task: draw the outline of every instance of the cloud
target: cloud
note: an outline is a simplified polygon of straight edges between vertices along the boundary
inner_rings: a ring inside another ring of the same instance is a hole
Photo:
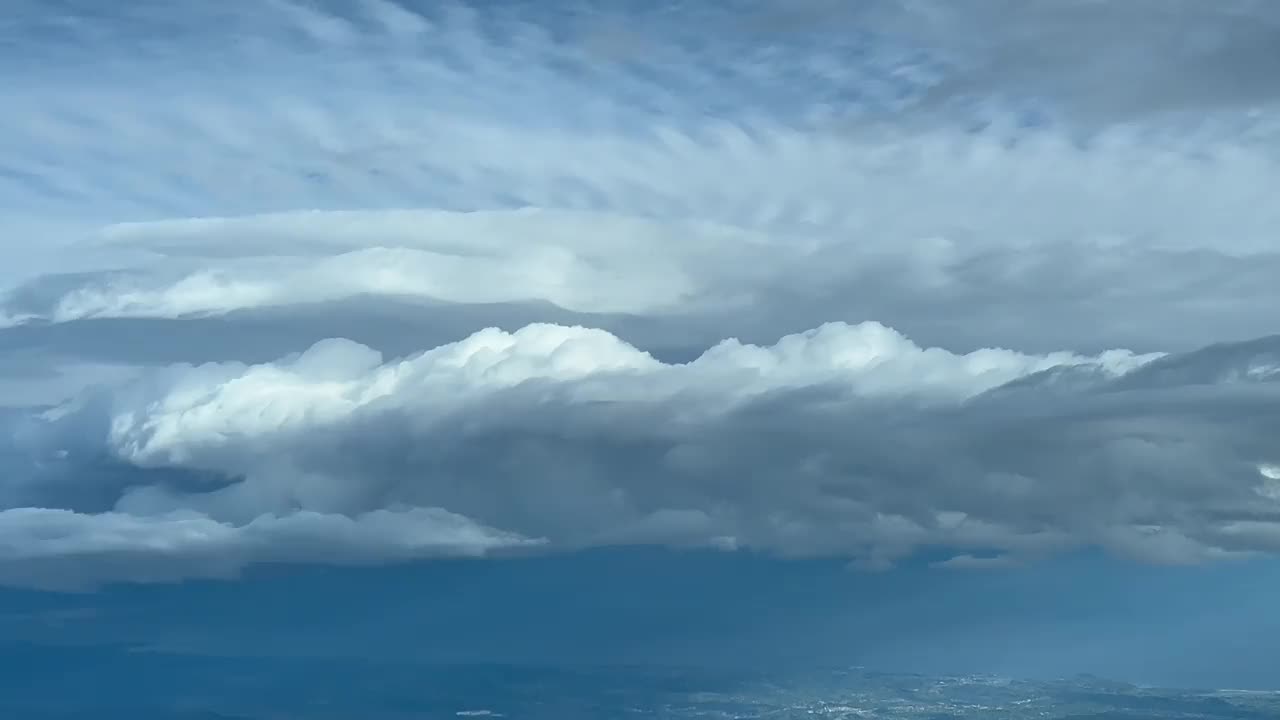
[[[269,3],[253,9],[145,1],[109,13],[24,3],[0,29],[0,65],[22,68],[0,88],[0,508],[0,580],[41,584],[228,574],[252,562],[357,560],[649,543],[839,556],[875,569],[927,548],[947,548],[946,567],[1015,563],[1085,545],[1155,562],[1190,562],[1276,551],[1274,312],[1280,294],[1276,86],[1268,73],[1278,18],[1270,3],[1068,2],[1046,5],[912,1],[543,6],[355,0]]]
[[[1192,12],[1189,3],[1065,3],[1056,10],[997,2],[976,2],[960,10],[948,3],[872,3],[855,19],[861,31],[822,35],[822,42],[770,42],[730,31],[749,16],[724,6],[633,13],[597,6],[575,18],[556,11],[524,16],[515,7],[480,12],[460,4],[394,5],[403,21],[386,21],[388,3],[333,2],[328,11],[279,2],[252,13],[184,4],[144,4],[128,15],[72,20],[51,39],[48,13],[33,11],[12,32],[15,53],[41,54],[41,64],[9,89],[2,135],[6,160],[0,195],[14,217],[105,222],[324,208],[432,207],[468,210],[517,205],[625,210],[740,221],[755,217],[826,221],[882,182],[867,170],[895,171],[895,143],[918,152],[929,167],[903,169],[902,187],[955,165],[958,177],[941,176],[943,189],[975,169],[984,174],[975,194],[990,200],[993,177],[1044,182],[1054,145],[1078,141],[1074,125],[1055,124],[1051,143],[1011,169],[973,166],[987,157],[1000,162],[1001,135],[971,137],[979,122],[1021,113],[1025,100],[997,102],[980,116],[954,107],[937,108],[924,101],[961,82],[983,98],[998,98],[1026,85],[1038,87],[1088,71],[1078,84],[1126,97],[1164,85],[1206,93],[1242,87],[1240,68],[1211,66],[1193,78],[1175,64],[1183,34],[1205,35],[1213,47],[1242,48],[1236,37],[1269,28],[1269,5],[1246,17],[1221,4]],[[1125,78],[1120,71],[1135,63],[1061,62],[1056,53],[1077,51],[1079,37],[1109,37],[1167,83]],[[1253,134],[1252,150],[1268,154],[1275,123],[1213,117],[1196,123],[1198,134],[1238,143]],[[1070,153],[1064,153],[1066,182],[1118,197],[1140,162],[1115,162],[1108,178],[1081,177]],[[610,23],[625,25],[645,51],[625,60],[601,58],[588,40]],[[987,80],[915,75],[953,55]],[[88,84],[74,71],[101,56],[104,81]],[[908,134],[876,154],[886,128]],[[1142,30],[1176,29],[1174,40],[1144,37]],[[1070,102],[1073,95],[1050,84],[1040,92]],[[1250,106],[1273,106],[1275,96],[1260,92]],[[166,34],[148,32],[158,22]]]
[[[180,555],[247,543],[259,552],[218,554],[225,563],[277,558],[323,562],[344,552],[387,560],[423,552],[469,552],[544,539],[549,550],[623,543],[749,548],[786,555],[837,555],[878,567],[928,547],[956,547],[959,566],[975,553],[1001,553],[1011,561],[1092,545],[1150,562],[1185,563],[1274,551],[1280,514],[1265,467],[1277,461],[1269,441],[1280,419],[1276,340],[1162,356],[1113,351],[1094,356],[982,350],[962,355],[916,345],[886,326],[830,324],[762,348],[727,340],[687,364],[666,364],[600,330],[535,324],[510,334],[493,328],[414,356],[389,360],[365,346],[336,338],[270,364],[173,365],[25,421],[16,452],[32,460],[26,480],[14,476],[5,486],[13,506],[33,497],[64,511],[15,510],[0,521],[11,534],[48,517],[70,538],[42,545],[93,565],[93,554],[77,550],[111,539],[140,554]],[[91,512],[83,488],[113,482],[117,492]],[[295,528],[330,527],[353,527],[349,532],[316,531],[325,542],[295,540]],[[389,514],[391,508],[432,508],[423,516]],[[40,579],[41,566],[29,560],[23,570]]]
[[[349,516],[300,511],[278,516],[265,514],[237,527],[191,511],[145,516],[116,513],[83,514],[61,509],[13,508],[0,511],[0,582],[56,589],[85,589],[106,582],[157,582],[196,577],[231,577],[246,564],[254,562],[314,562],[318,557],[331,564],[355,564],[437,556],[479,556],[498,549],[537,545],[537,541],[486,528],[454,514],[434,508],[387,509]]]
[[[1033,101],[1041,109],[1095,123],[1133,120],[1163,113],[1202,115],[1225,110],[1249,110],[1272,104],[1280,97],[1280,83],[1266,70],[1280,60],[1280,10],[1264,0],[1229,0],[1211,5],[1191,0],[1068,0],[1052,3],[1026,3],[1015,0],[977,0],[960,5],[942,0],[874,0],[858,3],[812,0],[808,2],[762,3],[748,24],[758,35],[812,37],[814,33],[861,30],[901,38],[932,53],[941,67],[929,94],[934,102],[966,100],[983,104],[1015,97]]]
[[[548,195],[531,199],[548,206],[461,212],[434,209],[307,211],[110,224],[77,245],[113,262],[109,269],[36,273],[0,299],[8,326],[100,318],[189,318],[377,297],[406,303],[405,315],[424,304],[456,306],[543,302],[567,312],[665,318],[673,336],[692,331],[703,346],[720,338],[706,333],[725,331],[760,342],[826,320],[883,320],[932,342],[972,347],[991,342],[1046,349],[1064,344],[1098,348],[1115,344],[1184,349],[1222,339],[1244,339],[1271,331],[1268,297],[1280,301],[1271,279],[1280,262],[1270,243],[1280,218],[1262,195],[1278,180],[1275,160],[1234,146],[1170,145],[1120,134],[1079,149],[1054,132],[1028,135],[1011,147],[992,137],[918,134],[892,142],[851,140],[807,148],[782,139],[804,137],[795,130],[736,149],[693,141],[677,155],[643,141],[630,141],[636,162],[620,158],[619,168],[633,167],[653,153],[667,166],[636,182],[669,196],[669,213],[636,202],[599,160],[582,169],[581,185],[600,189],[607,205],[594,211]],[[739,164],[765,177],[718,191],[722,199],[694,205]],[[555,149],[512,184],[534,190],[555,182],[538,171],[572,149]],[[664,187],[682,162],[705,171],[706,182]],[[598,159],[620,156],[603,146],[587,154]],[[1011,301],[1029,310],[1010,314]]]
[[[10,85],[0,126],[0,207],[5,208],[0,327],[107,318],[189,319],[381,298],[405,304],[399,314],[459,313],[495,303],[546,303],[568,313],[663,318],[665,338],[643,337],[613,318],[542,313],[522,321],[588,322],[649,346],[682,344],[689,353],[731,334],[759,343],[830,320],[886,322],[930,343],[961,347],[1184,349],[1270,333],[1279,214],[1266,190],[1278,183],[1272,96],[1214,58],[1272,26],[1271,6],[1076,2],[1045,9],[984,0],[962,9],[938,2],[734,6],[626,11],[588,4],[578,13],[411,3],[274,3],[256,13],[152,2],[109,16],[20,14],[13,45],[42,59],[30,77]],[[1125,99],[1158,87],[1194,94],[1235,87],[1250,97],[1184,121],[1153,115],[1023,122],[1033,89],[1071,107],[1091,103],[1079,93],[1098,87]],[[1081,37],[1109,40],[1099,62],[1059,62]],[[602,56],[601,41],[621,32],[638,52]],[[965,93],[986,99],[981,112],[936,103]],[[97,59],[104,80],[89,86],[73,70]],[[860,32],[813,33],[848,21]]]
[[[1008,556],[977,556],[969,554],[960,554],[939,562],[931,563],[933,567],[952,569],[978,569],[982,570],[993,569],[1005,569],[1020,566],[1017,562]]]

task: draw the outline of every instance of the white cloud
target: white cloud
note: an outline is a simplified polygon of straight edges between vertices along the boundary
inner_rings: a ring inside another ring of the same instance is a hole
[[[194,317],[376,297],[408,302],[468,306],[507,302],[546,302],[569,312],[679,318],[761,340],[829,319],[882,319],[936,342],[975,346],[988,342],[1100,346],[1125,340],[1141,346],[1187,348],[1217,339],[1244,339],[1272,328],[1266,308],[1280,297],[1271,277],[1280,265],[1273,241],[1280,216],[1264,196],[1279,180],[1274,160],[1230,147],[1209,159],[1137,140],[1079,150],[1047,135],[1007,149],[991,138],[922,141],[913,149],[850,141],[822,150],[770,151],[746,163],[755,179],[698,202],[699,186],[671,184],[680,161],[707,168],[706,189],[720,186],[739,160],[699,148],[669,159],[669,167],[631,184],[669,194],[673,207],[669,215],[630,200],[636,193],[609,187],[608,167],[597,159],[581,183],[602,190],[611,210],[564,209],[564,198],[538,197],[549,208],[463,212],[425,210],[304,212],[110,225],[89,245],[98,256],[116,258],[111,272],[33,276],[0,302],[9,324],[115,317],[156,318]],[[527,189],[547,187],[548,178],[531,175],[511,182]],[[1020,316],[1007,312],[1011,302],[1030,309]],[[588,153],[596,158],[618,157],[604,148]],[[1047,338],[1046,317],[1061,339]]]
[[[87,530],[67,541],[91,543],[96,522],[136,523],[148,528],[135,553],[185,530],[171,518],[190,512],[198,526],[237,540],[262,517],[364,518],[388,508],[435,508],[498,530],[461,534],[501,546],[544,537],[550,550],[629,541],[753,549],[790,554],[838,554],[874,568],[931,545],[999,553],[1011,563],[1073,547],[1097,545],[1150,562],[1194,562],[1269,550],[1280,510],[1257,466],[1276,461],[1268,441],[1280,420],[1273,383],[1239,371],[1275,351],[1270,345],[1226,346],[1183,355],[1137,356],[1130,353],[1025,355],[1006,350],[982,350],[963,355],[917,346],[887,327],[869,323],[858,326],[831,324],[763,348],[726,341],[686,364],[666,364],[600,330],[535,324],[510,334],[493,328],[414,356],[392,361],[357,343],[335,339],[274,363],[177,366],[155,371],[27,426],[17,453],[38,462],[28,484],[10,486],[11,496],[35,493],[71,511],[107,467],[134,476],[118,487],[107,513],[74,515]],[[327,543],[289,545],[291,561],[323,561],[352,542],[361,557],[406,557],[406,523],[383,534],[330,535]],[[426,550],[465,552],[475,547],[446,532]],[[242,560],[272,559],[269,547]]]
[[[1019,564],[1007,556],[980,557],[969,554],[961,554],[933,564],[934,567],[953,569],[1004,569],[1018,566]]]
[[[454,514],[434,508],[387,509],[347,516],[301,510],[280,516],[265,514],[237,527],[192,511],[146,516],[116,513],[83,514],[60,509],[14,508],[0,511],[0,582],[60,589],[88,589],[100,583],[128,581],[159,582],[195,577],[231,577],[249,563],[316,561],[353,564],[441,556],[481,556],[492,551],[538,545],[538,541],[486,528]]]
[[[167,373],[158,395],[134,401],[142,407],[114,415],[109,441],[119,455],[138,464],[186,464],[206,451],[221,452],[226,445],[261,444],[264,454],[274,454],[278,436],[304,436],[317,428],[345,423],[366,410],[411,409],[414,422],[431,427],[491,393],[535,381],[573,383],[572,402],[637,404],[683,398],[697,398],[688,411],[720,413],[761,394],[830,383],[866,398],[912,396],[935,401],[959,401],[1029,374],[1058,367],[1093,366],[1105,373],[1121,374],[1154,358],[1115,350],[1091,359],[1064,352],[1038,358],[1004,350],[980,350],[960,357],[938,348],[922,349],[884,325],[869,323],[854,327],[833,323],[801,335],[787,336],[771,348],[726,341],[686,365],[665,365],[603,331],[534,324],[511,334],[488,328],[462,341],[384,365],[376,351],[341,339],[322,342],[288,363],[252,366],[230,365],[178,368]]]

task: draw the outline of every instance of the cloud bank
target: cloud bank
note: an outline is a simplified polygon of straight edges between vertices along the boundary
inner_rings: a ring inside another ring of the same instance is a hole
[[[1280,488],[1275,479],[1280,339],[1183,354],[1032,355],[985,349],[963,355],[918,346],[888,327],[832,324],[761,347],[726,340],[687,364],[666,364],[598,329],[533,324],[511,333],[492,328],[414,356],[388,360],[366,346],[335,338],[273,363],[175,365],[24,420],[14,435],[29,472],[3,485],[11,509],[0,516],[14,559],[26,560],[35,580],[43,570],[32,558],[125,553],[153,560],[212,552],[225,564],[277,558],[312,560],[467,553],[536,544],[565,549],[634,542],[752,549],[796,555],[842,555],[876,568],[923,548],[963,548],[1020,560],[1094,544],[1150,562],[1183,562],[1275,551],[1280,540]],[[184,563],[181,573],[200,573],[200,563]]]
[[[952,568],[1006,566],[1095,545],[1148,562],[1195,562],[1277,551],[1276,367],[1280,215],[1273,62],[1280,19],[1271,3],[1115,2],[947,2],[618,4],[334,2],[270,2],[255,10],[145,1],[109,13],[78,2],[24,6],[1,30],[0,192],[0,582],[54,586],[228,575],[253,562],[355,562],[651,543],[840,557],[877,569],[924,549],[945,548]]]

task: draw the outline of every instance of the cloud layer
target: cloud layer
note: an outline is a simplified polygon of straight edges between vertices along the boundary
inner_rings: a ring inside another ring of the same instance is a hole
[[[927,546],[968,549],[949,565],[975,565],[975,553],[1016,562],[1075,547],[1098,545],[1151,562],[1186,562],[1276,550],[1280,535],[1280,497],[1272,439],[1279,420],[1280,339],[1165,356],[1113,351],[1094,356],[983,350],[963,355],[917,346],[888,327],[832,324],[761,347],[727,340],[687,364],[666,364],[598,329],[533,324],[510,334],[493,328],[411,357],[391,360],[356,342],[332,339],[274,363],[178,365],[46,412],[17,431],[30,474],[5,483],[9,504],[63,507],[69,511],[9,510],[0,518],[18,558],[119,552],[158,558],[211,551],[232,564],[258,559],[335,559],[334,543],[355,557],[477,552],[540,542],[559,549],[632,542],[756,549],[787,554],[843,555],[876,568]]]
[[[1280,215],[1274,65],[1280,18],[1272,3],[1258,2],[950,2],[557,4],[363,1],[271,2],[252,12],[193,2],[141,2],[109,12],[71,0],[19,8],[0,38],[0,458],[0,582],[63,585],[227,574],[251,562],[344,561],[653,543],[834,555],[879,568],[922,548],[948,548],[947,568],[1005,566],[1074,547],[1097,546],[1145,560],[1180,562],[1272,552],[1277,548],[1276,366]]]

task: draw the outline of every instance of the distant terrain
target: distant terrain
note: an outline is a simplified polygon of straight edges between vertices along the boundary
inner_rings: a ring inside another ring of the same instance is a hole
[[[1280,692],[1147,689],[1088,676],[1049,681],[1026,681],[984,676],[935,677],[842,669],[792,676],[672,668],[630,667],[525,667],[498,665],[453,665],[173,655],[124,646],[62,647],[12,645],[0,650],[0,717],[27,720],[186,720],[381,719],[495,717],[555,720],[626,718],[896,718],[916,720],[988,719],[1111,720],[1273,720],[1280,716]]]

